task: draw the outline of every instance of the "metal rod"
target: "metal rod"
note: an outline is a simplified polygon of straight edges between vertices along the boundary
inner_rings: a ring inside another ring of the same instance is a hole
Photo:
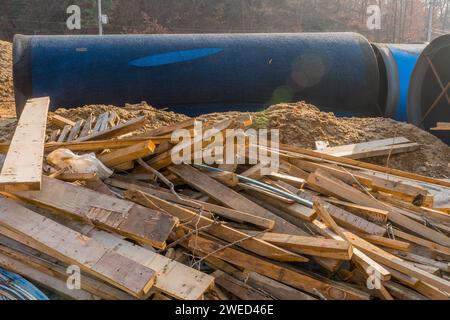
[[[297,202],[310,208],[313,208],[313,202],[307,200],[273,187],[269,185],[253,179],[236,174],[235,174],[239,179],[240,180],[247,183],[258,186],[265,189],[273,192],[289,199]],[[194,166],[206,169],[210,171],[221,172],[230,173],[232,173],[225,170],[204,165],[198,164]]]

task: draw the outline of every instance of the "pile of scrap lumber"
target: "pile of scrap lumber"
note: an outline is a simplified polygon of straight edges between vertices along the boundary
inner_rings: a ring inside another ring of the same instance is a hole
[[[276,148],[272,146],[257,146],[279,157],[279,171],[262,170],[265,164],[173,164],[172,149],[180,142],[171,140],[171,133],[178,129],[186,129],[195,137],[190,141],[205,150],[211,145],[211,135],[197,135],[193,119],[131,137],[139,118],[80,136],[80,124],[72,140],[57,141],[46,137],[48,98],[29,100],[25,107],[11,143],[0,147],[1,152],[7,152],[0,178],[0,266],[70,299],[231,299],[256,300],[283,299],[289,300],[448,299],[450,292],[450,182],[431,178],[355,160],[386,152],[410,152],[419,146],[402,138],[314,151],[281,144]],[[69,149],[78,154],[93,153],[106,166],[115,171],[111,177],[102,180],[94,174],[58,170],[47,164],[45,155],[60,148]],[[204,121],[203,126],[226,136],[231,128],[245,129],[253,123],[248,115],[211,123]],[[69,290],[66,285],[67,267],[75,265],[80,268],[82,276],[80,290]],[[246,144],[245,156],[250,158],[250,144]],[[61,124],[71,120],[58,118]]]

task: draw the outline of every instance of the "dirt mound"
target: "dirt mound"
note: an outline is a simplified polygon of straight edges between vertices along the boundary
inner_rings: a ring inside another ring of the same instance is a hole
[[[12,66],[12,44],[8,42],[0,41],[0,100],[1,102],[13,100],[13,87]]]
[[[387,156],[367,159],[365,161],[370,162],[420,174],[441,178],[446,178],[450,177],[449,163],[450,159],[450,148],[436,137],[412,125],[384,118],[338,118],[332,113],[321,112],[317,107],[301,102],[299,103],[274,105],[262,112],[252,114],[255,128],[271,128],[280,130],[280,142],[297,146],[313,149],[317,140],[328,141],[331,146],[365,142],[373,140],[404,136],[411,141],[421,144],[420,150],[409,153],[395,155],[391,156],[387,164]],[[210,119],[218,119],[223,118],[224,114],[211,114],[203,116]],[[228,115],[236,115],[236,112],[232,112]]]

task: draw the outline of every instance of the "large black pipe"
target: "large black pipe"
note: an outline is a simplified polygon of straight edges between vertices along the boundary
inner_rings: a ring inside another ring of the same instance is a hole
[[[445,95],[442,90],[450,83],[450,33],[432,41],[425,49],[418,60],[411,78],[408,96],[408,121],[427,130],[436,126],[437,122],[450,122],[450,88],[447,88]],[[450,145],[450,131],[433,131],[431,132]]]
[[[89,104],[109,104],[120,105],[139,102],[144,100],[157,107],[166,107],[193,115],[212,111],[240,109],[252,110],[275,103],[304,100],[339,114],[374,116],[380,114],[377,104],[378,88],[378,70],[376,58],[370,44],[363,36],[353,33],[295,34],[207,34],[185,35],[124,35],[102,36],[16,36],[14,40],[14,73],[17,108],[19,113],[27,98],[46,95],[51,96],[51,109],[61,106],[69,108]]]

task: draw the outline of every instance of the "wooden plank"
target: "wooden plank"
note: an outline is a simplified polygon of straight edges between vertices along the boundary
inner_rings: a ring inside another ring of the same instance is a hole
[[[272,296],[280,300],[317,300],[311,296],[304,293],[282,283],[254,272],[249,272],[246,277],[246,283],[256,288],[258,288],[268,293]]]
[[[106,230],[112,231],[135,240],[145,243],[160,249],[165,248],[165,242],[173,228],[178,224],[178,219],[166,214],[140,206],[128,201],[119,199],[81,187],[61,181],[44,177],[41,191],[29,191],[13,193],[18,197],[24,200],[46,208],[51,208],[82,220],[86,221]]]
[[[156,145],[166,140],[166,138],[161,138],[153,137],[152,139],[146,138],[136,138],[122,139],[100,140],[96,141],[74,142],[66,142],[62,143],[50,142],[45,144],[45,151],[48,152],[61,148],[65,148],[74,151],[100,151],[106,149],[118,149],[132,146],[138,143],[144,142],[150,140]],[[7,144],[0,144],[0,148],[4,147],[5,148],[10,146]]]
[[[31,190],[39,190],[41,186],[42,169],[46,131],[47,114],[50,101],[48,97],[43,98],[30,99],[26,104],[19,120],[8,152],[4,161],[0,176],[0,191]]]
[[[289,261],[306,262],[308,259],[278,247],[256,238],[250,238],[247,234],[219,223],[214,223],[214,221],[190,210],[177,206],[159,198],[136,190],[128,190],[123,193],[126,198],[142,205],[157,208],[175,216],[186,224],[196,228],[206,228],[205,231],[222,239],[231,243],[235,242],[240,246],[246,249],[262,256],[281,261]]]
[[[145,116],[139,117],[126,122],[118,125],[112,128],[99,132],[95,132],[89,135],[76,139],[75,141],[79,142],[97,140],[105,140],[114,138],[131,132],[142,127],[145,122]]]
[[[178,197],[170,192],[154,189],[116,179],[105,179],[105,183],[117,188],[138,190],[143,192],[177,204],[188,206],[197,210],[202,208],[205,210],[222,217],[241,223],[248,223],[264,229],[272,229],[276,221],[244,212],[197,200],[193,200],[182,196]]]
[[[273,299],[245,283],[221,271],[216,271],[212,274],[215,278],[215,283],[242,300],[273,300]]]
[[[83,270],[138,298],[146,298],[154,282],[156,274],[149,268],[144,267],[129,259],[115,252],[109,250],[96,241],[25,208],[13,201],[5,198],[0,198],[0,225],[12,231],[18,235],[14,240],[32,246],[38,247],[47,254],[70,264],[77,264]]]
[[[412,262],[430,266],[436,268],[445,272],[450,272],[450,263],[446,262],[442,262],[431,259],[415,254],[408,252],[403,252],[396,250],[390,250],[390,252],[401,258]]]
[[[410,234],[399,230],[398,229],[394,229],[394,234],[395,236],[408,241],[427,248],[438,253],[450,256],[450,248],[445,246],[440,245],[435,243]]]
[[[395,298],[402,300],[428,300],[427,298],[420,294],[399,284],[392,281],[387,281],[389,282],[384,283],[384,285]]]
[[[73,127],[75,124],[75,122],[62,116],[55,114],[53,114],[50,118],[51,123],[58,127],[62,129],[67,126]]]
[[[410,243],[393,239],[391,239],[374,235],[360,235],[361,237],[362,238],[376,245],[381,246],[388,248],[404,251],[408,251],[410,248]]]
[[[309,293],[313,295],[321,294],[328,299],[345,300],[364,299],[368,299],[368,295],[345,285],[323,278],[314,278],[299,271],[294,271],[280,265],[274,264],[231,248],[223,248],[219,245],[211,241],[198,237],[192,237],[188,244],[190,249],[205,254],[211,254],[216,257],[250,271],[256,272],[264,275],[268,277]]]
[[[416,143],[411,143],[408,139],[400,137],[401,138],[379,140],[370,142],[337,147],[322,149],[324,150],[318,150],[317,152],[338,157],[344,157],[352,159],[358,159],[402,153],[415,151],[420,148],[420,145]]]
[[[192,167],[187,165],[181,165],[177,166],[172,166],[167,169],[177,175],[187,183],[196,189],[208,195],[228,207],[238,210],[244,208],[248,212],[261,217],[267,217],[267,210],[246,198],[240,194],[216,181],[207,175]],[[310,220],[310,217],[305,217],[305,220]]]
[[[341,260],[350,260],[353,253],[351,245],[347,241],[303,236],[272,233],[267,232],[259,236],[260,239],[289,249],[296,252],[303,254]]]
[[[157,273],[157,278],[153,288],[168,295],[177,299],[186,300],[196,300],[201,298],[206,290],[208,290],[213,284],[214,278],[204,273],[152,251],[151,250],[122,239],[108,232],[103,231],[83,223],[76,220],[72,220],[62,216],[52,216],[52,218],[57,218],[60,223],[82,234],[82,235],[93,239],[109,250],[117,253],[132,260],[141,265],[149,268],[153,270]],[[11,238],[15,238],[15,234],[0,226],[0,232]]]
[[[373,223],[340,208],[331,204],[325,204],[327,210],[332,217],[336,220],[338,224],[345,228],[348,228],[358,232],[374,235],[383,236],[386,232],[386,228]]]
[[[146,157],[152,154],[155,150],[155,146],[151,140],[143,142],[137,143],[128,147],[116,150],[104,155],[99,156],[98,158],[105,166],[112,167],[119,165],[126,162]]]
[[[375,260],[392,268],[401,272],[419,279],[437,288],[445,291],[450,293],[450,282],[436,276],[428,273],[397,257],[375,246],[351,233],[345,230],[345,235],[353,245],[371,257]]]
[[[33,268],[22,262],[0,253],[0,267],[15,273],[19,274],[33,282],[38,284],[47,289],[67,299],[80,300],[98,300],[100,298],[84,290],[70,290],[67,286],[66,281],[61,280],[39,270]]]
[[[345,157],[353,154],[358,152],[365,151],[378,147],[390,146],[400,144],[411,142],[407,138],[401,137],[394,137],[396,138],[391,138],[359,143],[353,144],[344,145],[333,147],[329,147],[321,150],[317,150],[317,152],[341,157]]]
[[[68,276],[67,271],[67,265],[60,262],[36,250],[32,249],[12,240],[2,237],[0,240],[0,255],[5,255],[15,260],[25,264],[29,267],[44,273],[61,281],[66,281]],[[104,282],[81,273],[80,278],[80,283],[81,289],[94,295],[102,299],[109,300],[134,300],[134,298],[123,291],[111,286]]]
[[[368,221],[384,224],[387,222],[389,212],[386,210],[357,205],[350,202],[343,201],[331,198],[323,198],[324,201],[340,207],[344,207],[348,211],[358,215],[365,219],[370,220]]]

